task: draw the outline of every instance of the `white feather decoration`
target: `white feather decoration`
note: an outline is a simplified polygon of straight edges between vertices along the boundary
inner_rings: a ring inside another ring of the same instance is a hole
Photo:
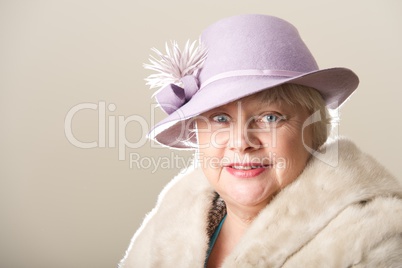
[[[150,88],[160,88],[165,86],[168,84],[175,84],[179,86],[182,86],[180,79],[187,75],[193,75],[202,67],[207,55],[207,51],[200,41],[195,41],[190,44],[190,41],[187,41],[183,51],[179,47],[176,41],[171,41],[171,48],[165,43],[166,55],[155,48],[151,50],[160,58],[158,59],[151,55],[149,60],[151,64],[144,64],[144,68],[155,71],[158,73],[150,75],[145,79]]]

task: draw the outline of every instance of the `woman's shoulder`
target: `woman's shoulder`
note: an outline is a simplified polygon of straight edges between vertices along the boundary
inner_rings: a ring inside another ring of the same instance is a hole
[[[402,199],[392,196],[381,196],[373,199],[358,203],[347,207],[336,217],[308,243],[302,247],[299,251],[286,261],[285,267],[313,267],[315,263],[325,264],[329,267],[399,267],[402,262]]]
[[[190,267],[192,263],[203,263],[207,246],[207,238],[206,234],[207,226],[207,216],[213,199],[215,194],[204,177],[202,171],[197,168],[190,167],[172,179],[165,187],[160,194],[156,206],[145,218],[141,226],[134,235],[131,242],[128,250],[122,262],[120,267],[152,267],[157,263],[163,263],[163,267]]]
[[[316,196],[318,202],[322,203],[324,207],[338,211],[334,216],[317,235],[298,252],[287,261],[287,267],[295,267],[291,265],[310,267],[316,263],[326,263],[331,267],[398,267],[393,265],[402,263],[402,189],[401,182],[395,177],[376,159],[358,148],[353,141],[344,138],[340,138],[326,145],[325,151],[327,154],[319,161],[315,159],[303,179],[309,189],[316,189],[318,193],[326,193],[320,197]],[[336,165],[332,166],[325,162],[337,158]]]
[[[341,137],[328,142],[319,150],[313,154],[312,158],[305,171],[307,176],[317,178],[316,182],[327,183],[332,187],[339,188],[351,187],[359,192],[362,190],[380,195],[394,194],[402,197],[402,181],[389,172],[376,158],[360,149],[353,141],[344,137]],[[326,179],[322,179],[324,176]]]
[[[189,199],[196,198],[207,193],[212,193],[213,191],[201,169],[194,164],[191,166],[186,168],[179,172],[179,174],[172,178],[170,182],[166,185],[159,195],[157,200],[158,205],[162,205],[164,203],[172,203],[183,204],[182,202],[185,200],[189,201]]]

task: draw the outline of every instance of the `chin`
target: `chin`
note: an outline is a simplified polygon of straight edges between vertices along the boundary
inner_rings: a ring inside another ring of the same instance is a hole
[[[224,192],[226,193],[221,195],[226,202],[233,202],[236,204],[243,206],[257,206],[263,204],[265,205],[269,203],[273,193],[276,191],[267,185],[266,184],[264,188],[260,185],[255,185],[243,186],[245,185],[237,186],[231,185],[231,187]]]

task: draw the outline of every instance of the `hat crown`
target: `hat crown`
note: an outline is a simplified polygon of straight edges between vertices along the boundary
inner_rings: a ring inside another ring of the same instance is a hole
[[[291,24],[281,19],[272,16],[247,14],[239,16],[230,17],[219,21],[213,24],[204,31],[201,36],[202,43],[206,46],[208,53],[207,58],[200,72],[199,77],[201,84],[211,77],[227,72],[241,70],[282,70],[300,72],[309,72],[318,70],[317,64],[314,58],[302,40],[296,28]]]

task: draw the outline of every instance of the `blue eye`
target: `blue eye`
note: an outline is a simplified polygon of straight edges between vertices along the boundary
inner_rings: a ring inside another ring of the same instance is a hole
[[[213,115],[212,120],[215,122],[221,123],[225,123],[230,122],[230,120],[229,116],[222,114],[214,116]]]
[[[287,118],[284,116],[273,113],[267,113],[269,114],[265,114],[258,117],[256,121],[257,124],[260,124],[261,127],[272,127],[273,124],[276,124],[280,122],[285,119]]]
[[[261,119],[262,122],[267,123],[271,123],[276,122],[280,120],[280,117],[276,115],[272,114],[266,114],[268,115],[264,115]]]

